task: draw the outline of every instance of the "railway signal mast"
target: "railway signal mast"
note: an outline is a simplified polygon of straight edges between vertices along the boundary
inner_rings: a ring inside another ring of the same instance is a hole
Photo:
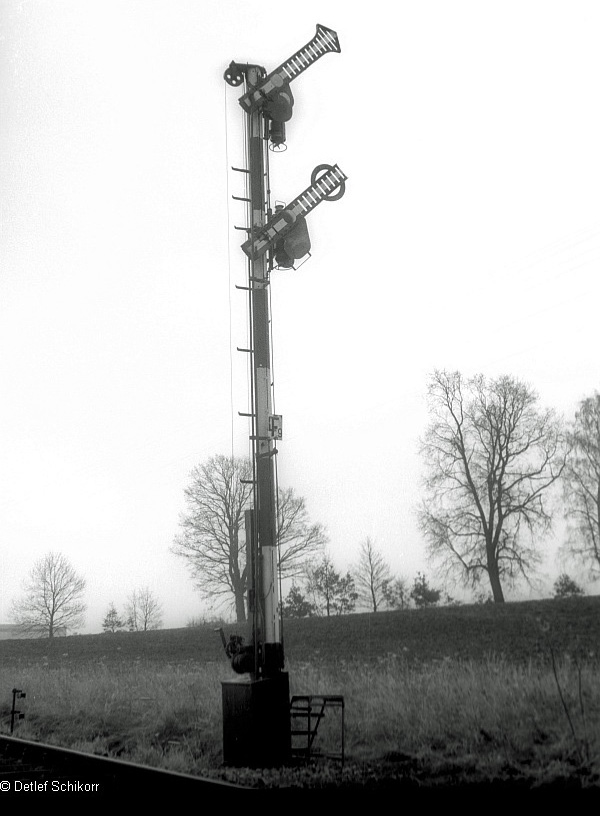
[[[319,24],[313,39],[270,74],[261,66],[231,62],[224,74],[225,81],[232,87],[245,86],[239,103],[244,111],[249,167],[236,169],[247,179],[247,224],[243,228],[248,235],[241,247],[247,259],[249,308],[251,316],[250,348],[242,350],[251,354],[251,434],[253,457],[253,509],[246,513],[246,540],[250,579],[248,606],[252,621],[251,642],[245,645],[243,637],[233,636],[224,645],[232,666],[241,677],[223,683],[223,731],[225,764],[261,766],[284,764],[291,755],[289,680],[285,670],[278,578],[276,487],[274,460],[277,454],[276,442],[281,436],[281,417],[273,414],[269,305],[268,289],[272,270],[291,268],[311,250],[305,217],[320,203],[339,199],[344,194],[346,177],[337,165],[319,165],[312,172],[310,185],[289,204],[270,208],[268,184],[269,143],[273,151],[284,149],[286,139],[285,124],[291,118],[294,101],[289,84],[323,55],[341,50],[336,32]]]

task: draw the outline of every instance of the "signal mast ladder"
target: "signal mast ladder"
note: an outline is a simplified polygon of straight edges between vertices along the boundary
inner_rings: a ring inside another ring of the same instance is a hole
[[[342,765],[344,764],[344,697],[337,695],[296,695],[291,697],[290,706],[290,715],[292,723],[292,755],[309,761],[313,757],[326,758],[340,760]],[[341,710],[341,743],[339,752],[327,753],[317,751],[313,748],[319,726],[324,717],[326,708],[336,708]],[[300,721],[295,728],[294,720]]]

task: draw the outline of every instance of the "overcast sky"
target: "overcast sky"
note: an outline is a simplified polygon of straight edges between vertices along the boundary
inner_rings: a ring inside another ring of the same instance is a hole
[[[310,517],[328,528],[331,557],[340,569],[349,568],[369,535],[396,571],[411,580],[418,569],[433,577],[414,518],[421,473],[417,442],[426,425],[425,382],[434,368],[520,377],[537,389],[541,402],[571,417],[579,400],[599,389],[598,312],[600,245],[600,110],[598,106],[600,7],[596,2],[326,2],[259,6],[235,0],[0,0],[0,623],[9,622],[9,605],[35,560],[50,550],[62,551],[88,580],[86,631],[97,632],[110,601],[122,608],[130,591],[147,584],[163,602],[165,626],[180,626],[203,609],[184,565],[170,553],[191,468],[216,454],[248,454],[247,425],[236,413],[247,406],[246,360],[234,348],[246,345],[244,283],[245,265],[236,224],[243,224],[241,176],[228,169],[243,161],[241,93],[222,80],[231,59],[275,68],[313,37],[317,22],[338,31],[342,54],[327,54],[293,83],[295,103],[286,153],[270,155],[273,198],[288,201],[306,188],[315,165],[336,162],[349,178],[343,199],[320,205],[308,218],[313,257],[300,269],[272,275],[273,339],[276,411],[284,416],[284,439],[278,446],[279,481],[306,498]],[[541,576],[548,592],[556,572],[553,542]]]

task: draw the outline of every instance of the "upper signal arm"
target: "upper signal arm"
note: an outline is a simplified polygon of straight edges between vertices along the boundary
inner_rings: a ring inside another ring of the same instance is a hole
[[[324,54],[331,52],[342,52],[336,32],[318,23],[315,35],[311,41],[304,46],[285,62],[265,77],[261,82],[240,98],[239,103],[248,113],[261,106],[268,97],[289,83]]]

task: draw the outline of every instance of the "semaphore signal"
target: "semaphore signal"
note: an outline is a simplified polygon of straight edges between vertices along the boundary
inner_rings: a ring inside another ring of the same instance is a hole
[[[253,619],[249,643],[240,635],[232,635],[228,642],[221,631],[226,653],[240,679],[222,682],[223,702],[223,752],[225,764],[255,766],[281,765],[289,760],[292,752],[291,723],[296,708],[289,695],[289,677],[285,669],[278,573],[275,461],[278,451],[274,444],[282,438],[282,417],[273,413],[272,375],[268,287],[273,269],[289,269],[311,249],[305,217],[321,202],[338,200],[344,193],[347,177],[337,165],[320,164],[312,172],[310,186],[288,204],[269,210],[267,185],[269,158],[268,143],[277,150],[285,146],[285,123],[291,118],[294,101],[289,84],[323,55],[341,50],[336,32],[319,24],[313,39],[268,75],[262,66],[231,62],[224,74],[225,81],[232,87],[247,86],[239,101],[244,112],[248,153],[248,168],[235,168],[246,174],[248,182],[248,217],[245,229],[249,238],[240,246],[248,259],[248,291],[251,318],[250,348],[241,350],[251,355],[251,434],[253,470],[253,508],[246,512],[246,549],[249,566],[248,610]],[[297,716],[306,716],[304,697]]]

